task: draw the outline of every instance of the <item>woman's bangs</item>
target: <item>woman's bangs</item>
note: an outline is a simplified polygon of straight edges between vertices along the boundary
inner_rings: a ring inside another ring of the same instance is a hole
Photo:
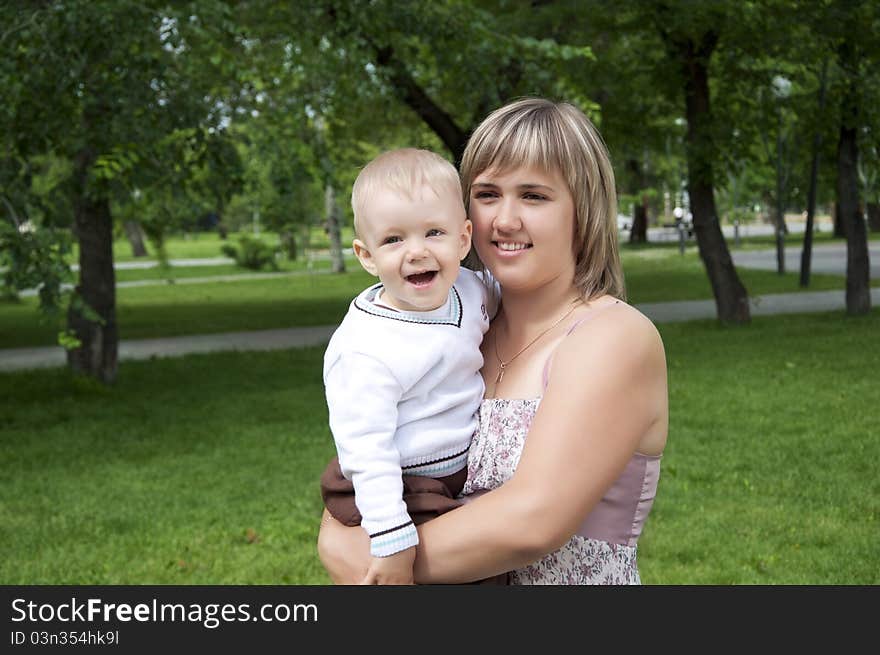
[[[516,168],[533,168],[546,172],[561,169],[561,163],[564,159],[564,154],[561,150],[563,141],[557,127],[549,116],[525,115],[505,129],[499,136],[494,146],[485,158],[485,164],[477,169],[481,171],[490,170],[497,173],[505,173]],[[553,136],[547,138],[548,134]]]

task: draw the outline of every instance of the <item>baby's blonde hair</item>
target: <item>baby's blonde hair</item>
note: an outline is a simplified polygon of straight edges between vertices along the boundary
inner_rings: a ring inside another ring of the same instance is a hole
[[[409,199],[413,199],[413,194],[424,187],[428,187],[439,197],[447,192],[456,198],[461,198],[461,188],[458,173],[451,163],[436,153],[427,150],[411,148],[402,148],[382,153],[367,164],[360,172],[353,185],[351,199],[355,232],[359,234],[359,226],[369,219],[367,210],[370,200],[380,191],[393,191]],[[460,215],[465,216],[464,204]]]
[[[614,174],[604,142],[593,124],[580,110],[568,103],[555,103],[541,98],[524,98],[510,103],[492,112],[474,131],[464,151],[461,167],[461,179],[465,207],[469,206],[471,187],[475,178],[487,170],[503,173],[520,167],[537,168],[546,172],[558,170],[564,178],[573,197],[576,215],[573,239],[573,252],[575,259],[575,284],[587,300],[607,293],[625,300],[625,284],[618,250],[617,227],[617,206]]]

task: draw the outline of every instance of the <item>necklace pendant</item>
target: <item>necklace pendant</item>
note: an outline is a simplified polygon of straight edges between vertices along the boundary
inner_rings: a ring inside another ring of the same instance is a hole
[[[504,371],[505,367],[504,364],[501,364],[499,370],[499,371],[494,383],[496,387],[500,383],[503,378]]]

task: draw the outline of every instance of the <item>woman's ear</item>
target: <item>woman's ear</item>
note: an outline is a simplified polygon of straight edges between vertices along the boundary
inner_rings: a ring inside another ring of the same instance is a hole
[[[354,239],[352,243],[353,251],[364,270],[374,276],[378,276],[377,268],[370,252],[364,243],[358,239]]]
[[[466,218],[460,236],[461,240],[460,247],[460,255],[459,260],[463,260],[469,253],[471,248],[473,226],[471,220]]]

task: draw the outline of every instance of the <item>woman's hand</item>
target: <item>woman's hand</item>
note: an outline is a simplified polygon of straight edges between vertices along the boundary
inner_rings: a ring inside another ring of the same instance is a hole
[[[365,579],[371,562],[369,538],[361,526],[349,527],[345,526],[331,516],[325,508],[323,515],[317,543],[319,556],[322,563],[335,584],[358,585]]]

